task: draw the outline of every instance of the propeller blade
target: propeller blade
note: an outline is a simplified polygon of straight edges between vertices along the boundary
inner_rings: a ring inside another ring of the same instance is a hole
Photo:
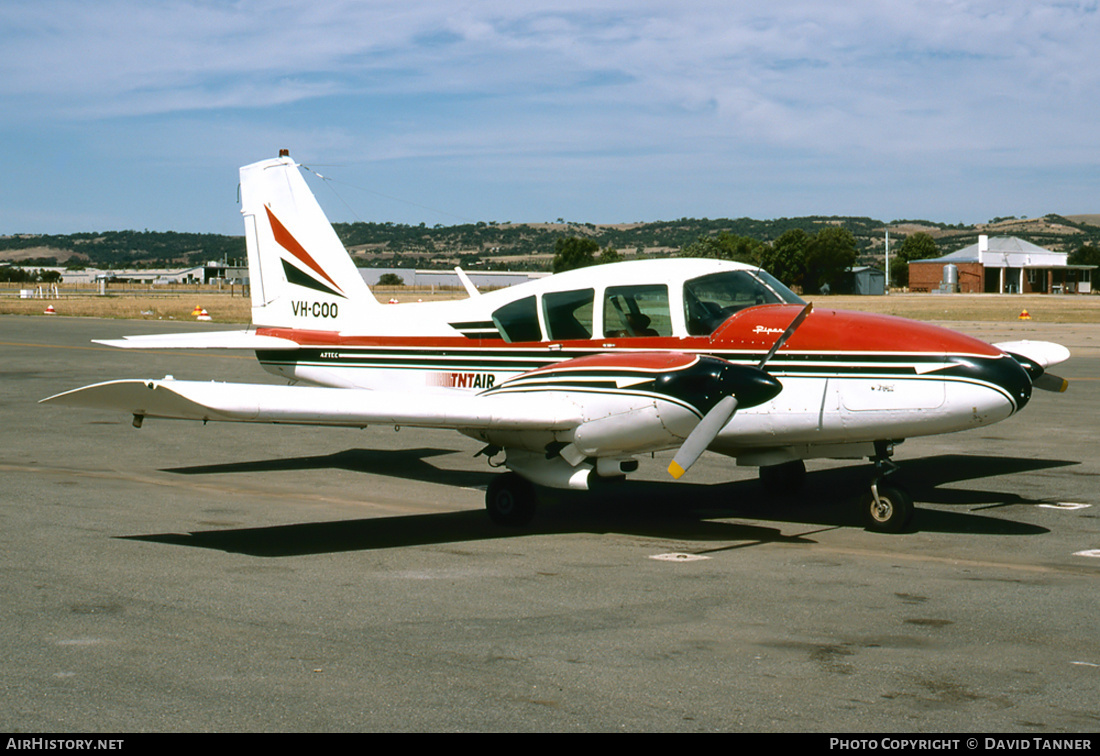
[[[676,454],[668,469],[669,473],[676,479],[682,477],[698,459],[725,425],[730,421],[735,413],[738,405],[737,399],[732,395],[727,395],[717,402],[692,431]]]
[[[809,302],[795,318],[787,328],[776,341],[763,360],[759,363],[758,367],[763,368],[764,366],[786,342],[811,312],[813,307],[812,302]]]
[[[1048,373],[1044,373],[1033,380],[1033,387],[1041,389],[1061,393],[1066,391],[1068,387],[1068,381],[1061,377]]]

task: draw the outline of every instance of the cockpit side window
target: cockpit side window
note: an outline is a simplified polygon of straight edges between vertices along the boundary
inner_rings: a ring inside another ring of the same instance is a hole
[[[541,340],[541,332],[538,320],[535,297],[531,296],[510,303],[494,311],[492,319],[506,342],[525,342]]]
[[[684,286],[684,302],[687,330],[690,335],[709,335],[734,313],[745,308],[762,304],[805,304],[803,300],[772,276],[761,270],[740,270],[716,273],[687,281]]]
[[[609,287],[605,292],[603,310],[604,337],[616,337],[672,336],[672,329],[667,285],[662,284]]]
[[[543,296],[544,317],[548,332],[548,339],[555,340],[588,339],[592,337],[594,301],[594,290],[590,288],[581,290],[548,293]]]

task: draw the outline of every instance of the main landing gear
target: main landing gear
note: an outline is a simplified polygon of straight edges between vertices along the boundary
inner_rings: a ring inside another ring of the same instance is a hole
[[[517,527],[527,525],[534,516],[536,508],[536,494],[533,484],[514,472],[508,472],[496,476],[489,484],[486,493],[486,507],[491,520],[500,525]]]
[[[774,465],[763,466],[759,467],[759,480],[768,495],[778,498],[785,498],[792,497],[800,493],[804,486],[806,475],[806,468],[803,460],[799,459]]]
[[[893,452],[893,442],[879,441],[875,443],[875,455],[871,460],[875,466],[875,476],[872,481],[869,492],[861,497],[861,512],[867,529],[874,532],[895,533],[902,532],[909,524],[914,513],[914,503],[912,497],[902,488],[887,482],[887,477],[898,470],[898,466],[889,459]]]

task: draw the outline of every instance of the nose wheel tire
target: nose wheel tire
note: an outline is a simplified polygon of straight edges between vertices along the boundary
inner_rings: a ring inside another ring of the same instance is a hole
[[[862,507],[866,528],[873,532],[896,533],[902,532],[909,524],[914,512],[913,498],[904,490],[894,485],[872,484],[871,490],[862,499]]]
[[[508,472],[498,476],[491,481],[486,492],[486,507],[490,518],[499,525],[516,527],[528,524],[534,516],[536,507],[536,497],[534,487],[531,483],[516,473]]]

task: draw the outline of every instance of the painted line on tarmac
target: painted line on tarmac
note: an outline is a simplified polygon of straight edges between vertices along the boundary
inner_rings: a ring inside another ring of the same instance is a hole
[[[679,563],[706,560],[712,558],[704,555],[674,552],[675,553],[668,553],[653,555],[648,558],[658,561],[663,561]]]

